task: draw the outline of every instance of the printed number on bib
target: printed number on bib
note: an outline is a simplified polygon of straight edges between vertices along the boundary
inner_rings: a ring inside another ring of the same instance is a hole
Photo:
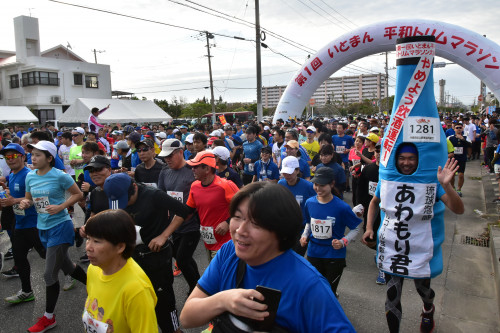
[[[85,310],[82,316],[83,325],[84,325],[85,332],[90,333],[106,333],[108,328],[108,324],[102,322],[95,319],[91,317],[89,313]]]
[[[463,154],[463,147],[455,147],[454,152],[454,154],[460,155]]]
[[[167,191],[167,194],[171,197],[183,203],[183,192],[171,191]]]
[[[374,196],[375,194],[376,188],[378,183],[377,182],[369,181],[369,187],[368,191],[370,196]]]
[[[205,244],[212,245],[217,243],[217,241],[215,238],[214,231],[213,227],[204,226],[200,226],[201,237],[205,243]]]
[[[332,234],[333,222],[334,218],[322,220],[313,218],[311,218],[311,228],[314,238],[319,239],[328,239],[332,238]]]
[[[361,163],[361,160],[357,159],[353,159],[352,161],[353,165],[356,165]]]
[[[13,210],[15,214],[15,215],[24,216],[25,216],[25,212],[24,210],[19,208],[19,204],[14,204],[13,206]]]
[[[48,196],[42,196],[44,197],[39,197],[33,198],[34,205],[37,212],[38,213],[43,213],[47,214],[48,213],[47,208],[50,204]]]
[[[345,150],[345,146],[336,146],[336,153],[343,154]]]

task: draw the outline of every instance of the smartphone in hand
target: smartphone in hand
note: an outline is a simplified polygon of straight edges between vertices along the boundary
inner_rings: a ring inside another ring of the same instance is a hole
[[[262,301],[255,299],[255,301],[265,304],[268,306],[267,310],[270,314],[262,321],[254,321],[253,326],[256,331],[270,331],[273,327],[279,304],[281,296],[281,291],[263,286],[258,285],[255,289],[259,292],[264,296],[264,300]]]

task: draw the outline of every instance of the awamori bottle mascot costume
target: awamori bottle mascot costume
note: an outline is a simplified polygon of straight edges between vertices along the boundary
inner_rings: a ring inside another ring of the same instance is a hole
[[[442,130],[434,96],[432,67],[435,53],[435,36],[417,36],[398,39],[396,47],[397,59],[397,81],[394,104],[389,126],[386,131],[381,150],[379,191],[381,206],[381,224],[378,231],[377,262],[379,269],[389,274],[412,278],[431,278],[441,273],[443,264],[442,259],[441,245],[444,239],[444,204],[438,198],[438,192],[441,188],[437,178],[438,166],[444,166],[447,159],[447,150],[446,139]],[[417,152],[418,166],[415,172],[409,175],[402,174],[395,165],[399,147],[403,143],[412,143]]]

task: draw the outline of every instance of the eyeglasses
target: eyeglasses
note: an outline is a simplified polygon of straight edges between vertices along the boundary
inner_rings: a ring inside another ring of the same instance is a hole
[[[105,168],[103,167],[99,167],[101,168],[91,168],[89,171],[89,173],[100,172]]]
[[[19,158],[20,157],[24,155],[20,154],[9,154],[11,155],[6,155],[4,156],[6,160],[10,160]]]
[[[146,148],[138,148],[137,151],[140,152],[146,152],[150,150],[150,148],[148,147],[144,147]]]

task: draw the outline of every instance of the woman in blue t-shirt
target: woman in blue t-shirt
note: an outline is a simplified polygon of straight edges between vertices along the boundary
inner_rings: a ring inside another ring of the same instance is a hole
[[[181,325],[185,328],[201,326],[218,316],[229,313],[250,319],[248,331],[262,331],[257,324],[275,313],[275,323],[289,332],[355,332],[326,281],[311,264],[291,250],[301,227],[302,219],[300,208],[291,192],[282,186],[265,182],[256,182],[243,187],[232,199],[230,207],[230,231],[232,239],[223,245],[206,270],[186,302],[180,316]],[[275,289],[273,294],[280,293],[280,297],[273,298],[264,291],[270,288]],[[279,303],[273,311],[265,305]]]
[[[32,149],[32,160],[34,169],[26,177],[26,196],[19,205],[19,209],[26,209],[34,205],[38,214],[37,225],[41,242],[46,249],[46,257],[44,278],[46,285],[46,313],[38,319],[37,323],[28,329],[29,332],[43,332],[55,326],[56,324],[54,313],[55,306],[57,302],[60,287],[58,279],[59,269],[86,285],[86,273],[81,267],[72,263],[67,253],[69,246],[73,245],[74,239],[74,233],[72,221],[66,209],[82,198],[82,194],[70,175],[54,168],[57,149],[52,142],[41,140],[36,145],[29,144],[28,147]],[[72,195],[65,201],[65,190]]]
[[[311,198],[306,201],[304,212],[306,223],[300,242],[303,247],[308,243],[307,257],[309,261],[329,282],[333,293],[338,297],[336,292],[343,270],[346,265],[346,248],[349,242],[355,238],[359,231],[358,227],[361,221],[352,211],[349,205],[332,194],[335,184],[335,173],[331,168],[325,167],[317,168],[314,178],[312,180],[317,196]],[[350,229],[349,233],[344,236],[346,226]]]

